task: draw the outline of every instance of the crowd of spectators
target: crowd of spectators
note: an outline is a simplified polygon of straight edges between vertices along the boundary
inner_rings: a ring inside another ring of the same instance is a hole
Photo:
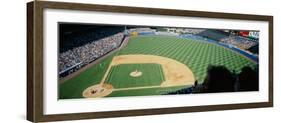
[[[119,33],[106,37],[102,38],[97,38],[92,35],[94,37],[89,37],[86,39],[91,38],[92,38],[92,41],[89,41],[84,45],[77,47],[75,47],[71,49],[66,51],[59,54],[59,72],[61,73],[68,72],[72,72],[79,68],[92,62],[104,55],[117,48],[120,46],[124,37],[124,33],[123,32],[119,32]],[[69,68],[73,68],[73,66],[78,66],[73,69],[69,70]],[[80,39],[78,40],[82,40],[84,39]],[[101,36],[99,35],[98,35],[96,36]]]
[[[227,34],[226,32],[214,30],[201,30],[201,32],[199,32],[199,30],[197,34],[189,33],[185,34],[181,34],[180,37],[185,38],[194,39],[192,40],[206,41],[214,43],[226,44],[227,46],[232,47],[234,46],[239,49],[249,51],[254,54],[258,54],[258,40],[256,39],[249,38],[236,35],[231,34]],[[196,33],[196,30],[195,31]]]
[[[198,35],[199,35],[206,38],[212,39],[218,41],[229,36],[229,34],[220,30],[208,29],[205,30],[197,34]]]
[[[59,46],[60,53],[70,50],[76,47],[82,46],[90,42],[98,40],[103,38],[108,37],[117,33],[125,31],[123,27],[111,26],[91,26],[83,27],[83,26],[78,29],[74,30],[70,29],[72,30],[69,31],[65,29],[64,28],[60,29],[60,37]],[[72,26],[71,24],[70,26]]]
[[[249,48],[254,46],[258,44],[258,42],[252,39],[240,36],[231,35],[231,36],[226,37],[220,40],[220,42],[227,43],[225,44],[230,44],[244,50],[249,49]]]
[[[206,30],[204,29],[189,29],[187,28],[183,30],[183,33],[186,34],[186,33],[191,34],[195,34],[195,35],[200,33]]]
[[[156,31],[156,29],[154,29],[146,27],[128,27],[131,28],[127,30],[126,29],[127,33],[132,34],[133,33],[137,33],[137,35],[155,35]]]
[[[181,34],[180,37],[185,38],[191,39],[197,41],[209,41],[212,39],[205,38],[201,36],[192,34]]]
[[[134,32],[142,33],[143,32],[156,32],[156,30],[151,28],[145,27],[134,27],[136,28],[131,28],[127,30],[129,33]]]

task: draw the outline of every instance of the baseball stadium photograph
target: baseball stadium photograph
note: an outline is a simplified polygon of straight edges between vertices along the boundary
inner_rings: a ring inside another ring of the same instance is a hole
[[[187,94],[218,93],[231,93],[240,92],[259,91],[259,70],[259,30],[210,29],[206,28],[172,27],[155,26],[95,24],[59,22],[58,27],[58,98],[63,99],[97,98],[139,96],[151,96],[156,95],[160,96]]]

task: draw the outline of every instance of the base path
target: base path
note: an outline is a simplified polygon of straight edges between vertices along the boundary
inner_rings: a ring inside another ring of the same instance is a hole
[[[104,87],[101,86],[106,84],[108,86],[105,81],[106,77],[107,77],[112,66],[118,65],[121,64],[136,64],[151,63],[160,64],[162,67],[165,80],[166,81],[163,81],[161,85],[158,86],[163,87],[181,86],[186,85],[193,85],[195,81],[194,75],[193,74],[191,70],[184,64],[173,59],[172,59],[165,57],[153,55],[151,55],[133,54],[135,55],[122,55],[116,56],[112,59],[111,63],[108,68],[107,71],[104,76],[99,85],[94,85],[88,88],[83,92],[83,96],[87,98],[96,97],[102,97],[107,95],[105,94],[110,94],[109,92],[115,91],[114,87],[111,87],[104,90],[107,90],[106,93],[101,93],[99,96],[99,90]],[[140,89],[144,87],[135,87],[133,88],[122,88],[122,90]]]
[[[172,59],[165,57],[153,55],[122,55],[118,56],[115,56],[113,59],[110,67],[114,65],[123,64],[136,64],[149,63],[153,63],[160,64],[162,67],[164,75],[165,81],[160,85],[163,86],[170,86],[189,85],[193,85],[195,81],[194,75],[193,74],[191,70],[184,64]]]

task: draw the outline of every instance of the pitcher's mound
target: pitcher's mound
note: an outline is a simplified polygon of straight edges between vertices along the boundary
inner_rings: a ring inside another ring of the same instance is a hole
[[[130,73],[131,78],[132,77],[139,77],[143,74],[141,73],[143,72],[136,70]]]

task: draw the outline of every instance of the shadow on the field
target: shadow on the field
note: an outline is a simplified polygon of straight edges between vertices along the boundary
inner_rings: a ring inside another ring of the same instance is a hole
[[[193,87],[186,88],[173,92],[168,93],[169,95],[178,94],[202,93],[209,93],[226,92],[230,92],[251,91],[257,91],[259,90],[258,73],[258,68],[254,69],[248,66],[246,66],[242,68],[240,73],[237,74],[234,70],[233,73],[224,66],[209,66],[207,71],[207,75],[204,80],[202,84],[198,84],[198,82],[196,79],[195,84],[194,83]]]

